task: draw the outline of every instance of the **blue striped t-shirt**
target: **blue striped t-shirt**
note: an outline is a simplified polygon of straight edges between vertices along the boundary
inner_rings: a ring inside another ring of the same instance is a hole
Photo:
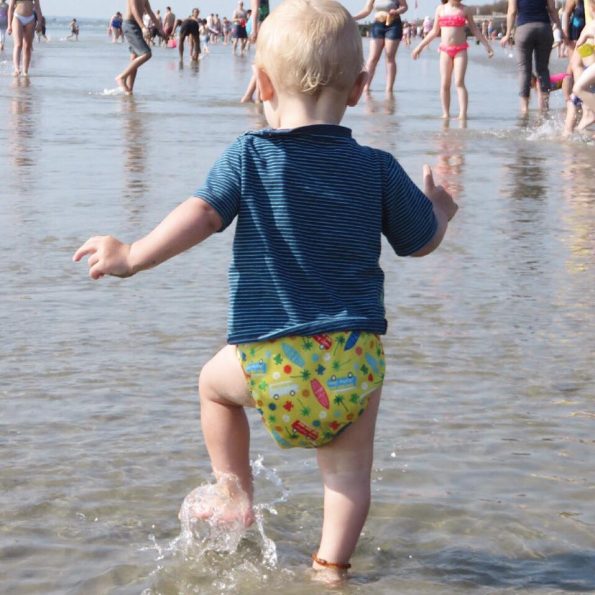
[[[365,330],[382,334],[387,332],[383,300],[384,275],[379,265],[381,234],[385,235],[397,254],[403,256],[413,253],[430,241],[437,227],[431,203],[388,152],[360,145],[352,138],[350,129],[333,125],[312,125],[289,130],[262,130],[243,134],[221,155],[209,173],[206,182],[194,193],[216,209],[223,221],[222,231],[237,217],[232,260],[229,272],[230,296],[227,340],[232,344],[259,341],[287,335],[309,335],[340,330]]]

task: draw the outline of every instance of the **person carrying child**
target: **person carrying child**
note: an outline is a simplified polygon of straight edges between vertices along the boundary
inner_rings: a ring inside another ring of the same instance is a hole
[[[315,448],[324,486],[324,517],[320,544],[313,558],[313,567],[341,577],[346,571],[369,510],[374,431],[386,364],[381,339],[387,328],[383,303],[383,273],[379,265],[382,234],[398,255],[425,256],[438,247],[457,208],[451,196],[433,181],[431,169],[424,165],[424,194],[389,153],[357,144],[348,128],[339,125],[348,106],[357,104],[366,83],[361,37],[357,25],[344,7],[334,0],[284,0],[260,28],[255,59],[255,70],[269,128],[241,135],[214,164],[203,185],[145,237],[128,245],[110,236],[92,237],[73,254],[74,262],[88,256],[89,276],[97,280],[107,275],[127,277],[157,265],[220,232],[236,221],[232,263],[229,272],[230,292],[228,342],[202,369],[199,379],[202,430],[215,477],[229,502],[228,511],[248,527],[254,520],[249,428],[245,407],[256,407],[269,433],[279,446]],[[201,515],[216,514],[215,505]]]
[[[465,84],[465,77],[468,61],[467,48],[468,48],[466,28],[485,46],[489,58],[493,57],[493,51],[487,39],[476,25],[472,15],[472,9],[462,4],[461,0],[442,0],[442,4],[437,7],[432,30],[412,52],[413,59],[417,59],[425,47],[429,45],[433,39],[441,35],[440,54],[440,63],[441,85],[440,92],[442,107],[442,118],[450,118],[450,104],[451,82],[454,75],[459,105],[459,119],[463,120],[467,119],[468,99],[468,94]]]

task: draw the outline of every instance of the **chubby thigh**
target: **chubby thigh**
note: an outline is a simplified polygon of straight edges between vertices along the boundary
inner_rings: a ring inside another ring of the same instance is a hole
[[[377,334],[361,331],[338,331],[309,336],[290,336],[263,342],[241,344],[237,346],[237,356],[245,375],[250,393],[267,429],[279,446],[284,448],[297,447],[317,447],[327,444],[359,418],[366,409],[370,393],[381,387],[384,378],[385,364],[382,342]]]

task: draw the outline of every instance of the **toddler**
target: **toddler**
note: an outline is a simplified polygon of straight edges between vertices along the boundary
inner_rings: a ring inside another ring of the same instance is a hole
[[[425,195],[389,153],[358,144],[340,123],[347,107],[356,105],[366,83],[361,38],[356,23],[341,4],[333,0],[285,0],[261,26],[257,43],[255,70],[269,128],[243,134],[223,153],[195,194],[175,209],[148,235],[128,245],[110,236],[92,237],[74,253],[75,262],[88,255],[89,275],[95,280],[107,275],[126,277],[155,266],[236,223],[232,262],[229,273],[230,292],[228,342],[204,367],[199,378],[202,429],[215,476],[227,503],[200,506],[200,516],[218,515],[220,505],[247,526],[254,521],[252,476],[249,461],[249,426],[244,408],[255,407],[278,446],[315,448],[324,487],[324,516],[321,541],[313,557],[313,567],[341,576],[345,573],[369,510],[374,431],[385,369],[381,335],[387,331],[383,302],[383,273],[379,265],[382,233],[399,256],[423,256],[436,249],[458,207],[444,189],[434,186],[429,166],[424,169]]]
[[[468,60],[467,52],[468,44],[466,40],[466,27],[485,47],[490,59],[493,55],[493,51],[488,41],[473,20],[472,9],[463,5],[460,0],[442,0],[442,4],[437,7],[433,27],[423,40],[412,52],[413,59],[417,59],[423,50],[432,40],[441,35],[440,58],[441,88],[440,93],[443,113],[442,118],[450,118],[450,97],[451,81],[454,76],[459,104],[459,119],[463,120],[467,118],[468,94],[465,85],[465,77]]]

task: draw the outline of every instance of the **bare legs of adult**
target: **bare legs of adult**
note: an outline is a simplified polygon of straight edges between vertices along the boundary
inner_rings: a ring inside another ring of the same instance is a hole
[[[29,24],[24,27],[23,36],[23,76],[29,76],[29,70],[31,61],[35,31],[35,22]]]
[[[385,40],[381,38],[377,39],[371,39],[369,46],[369,54],[366,66],[366,70],[368,74],[368,80],[364,87],[364,93],[370,95],[370,89],[377,65],[385,45]]]
[[[385,42],[386,77],[386,94],[389,95],[393,93],[397,72],[396,56],[398,48],[400,44],[400,40],[392,40],[386,39]]]
[[[134,85],[138,68],[148,61],[152,56],[151,52],[148,52],[139,56],[135,54],[131,54],[131,61],[128,67],[120,74],[115,79],[118,84],[124,91],[127,95],[131,95],[133,92]]]
[[[14,69],[13,76],[20,76],[21,59],[23,44],[24,29],[20,22],[17,18],[13,18],[12,28],[13,42],[13,65]]]

